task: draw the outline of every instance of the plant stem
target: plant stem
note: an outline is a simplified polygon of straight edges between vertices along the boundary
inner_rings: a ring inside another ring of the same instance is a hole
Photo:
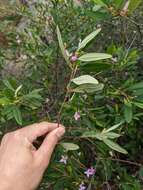
[[[61,114],[64,106],[69,95],[70,91],[69,90],[71,82],[71,81],[74,77],[76,74],[76,72],[78,67],[76,64],[74,68],[73,66],[73,68],[70,75],[69,81],[66,88],[66,93],[64,97],[64,99],[61,106],[57,115],[57,118],[58,128],[61,120]]]

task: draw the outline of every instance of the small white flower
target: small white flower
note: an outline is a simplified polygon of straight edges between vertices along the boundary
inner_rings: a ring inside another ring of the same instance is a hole
[[[63,163],[66,165],[67,164],[68,156],[66,156],[62,155],[60,161],[58,162]]]

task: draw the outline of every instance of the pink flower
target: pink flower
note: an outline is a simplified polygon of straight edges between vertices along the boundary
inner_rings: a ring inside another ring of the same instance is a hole
[[[89,178],[89,177],[94,175],[96,171],[96,169],[92,167],[89,168],[83,173],[86,174],[87,177]]]
[[[75,112],[74,117],[74,118],[77,122],[80,118],[81,117],[79,112]]]
[[[77,55],[72,55],[70,59],[72,63],[73,62],[76,62],[78,58]]]
[[[60,161],[58,162],[63,163],[66,165],[67,164],[68,156],[66,156],[62,155]]]
[[[79,190],[85,190],[86,188],[86,187],[83,182],[82,182],[79,187]]]

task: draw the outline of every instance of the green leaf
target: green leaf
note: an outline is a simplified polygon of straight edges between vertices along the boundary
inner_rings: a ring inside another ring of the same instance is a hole
[[[15,106],[14,108],[13,106],[13,115],[16,121],[19,125],[22,125],[22,119],[21,112],[19,108]]]
[[[114,1],[116,9],[121,9],[122,8],[124,4],[124,0],[116,0]]]
[[[89,63],[85,62],[86,63],[81,63],[80,66],[81,66],[81,70],[82,70],[87,73],[92,72],[92,73],[95,72],[95,73],[106,70],[111,68],[111,64],[100,62],[93,62]]]
[[[102,0],[94,0],[95,3],[104,7],[108,7],[107,6]]]
[[[94,6],[92,10],[94,12],[98,11],[103,7],[100,5],[94,5]]]
[[[10,102],[11,101],[7,98],[5,97],[1,97],[3,98],[0,98],[0,105],[4,106],[9,104]]]
[[[100,60],[111,58],[113,57],[109,54],[101,53],[87,53],[83,55],[78,58],[80,61],[87,62],[95,61]]]
[[[95,37],[101,30],[101,28],[100,28],[95,31],[91,33],[86,37],[85,38],[79,45],[78,50],[78,51],[82,49],[94,38],[95,38]]]
[[[116,143],[108,139],[103,139],[103,142],[112,149],[121,153],[125,154],[129,153],[119,145]]]
[[[83,137],[91,138],[95,138],[99,140],[103,141],[103,139],[109,139],[107,138],[111,139],[114,139],[120,137],[120,134],[119,134],[112,132],[107,133],[103,132],[89,131],[85,132],[84,132],[82,136]]]
[[[136,10],[139,5],[141,4],[142,0],[130,0],[130,3],[128,8],[129,10],[129,14],[130,14],[135,10]]]
[[[62,147],[63,146],[66,151],[71,151],[80,149],[78,148],[80,147],[76,144],[72,143],[68,143],[64,142],[66,143],[61,143]]]
[[[22,86],[21,84],[15,91],[15,95],[13,96],[17,97],[20,90],[21,90]]]
[[[125,120],[128,124],[129,123],[132,121],[133,116],[132,107],[131,103],[126,103],[124,106],[124,114]]]
[[[82,76],[72,79],[71,81],[77,85],[88,84],[98,84],[98,81],[96,79],[89,75],[82,75]]]
[[[105,133],[107,137],[107,138],[112,139],[118,138],[122,135],[112,132],[107,132],[109,133]]]
[[[12,86],[8,80],[3,80],[3,82],[6,87],[12,91],[16,91],[15,90]]]
[[[14,117],[13,114],[13,106],[11,105],[7,105],[9,106],[4,106],[3,111],[3,116],[4,114],[7,118],[7,120],[9,120],[13,118]]]
[[[93,93],[99,91],[101,91],[104,87],[105,86],[101,83],[99,84],[85,84],[81,85],[74,89],[72,89],[73,92],[82,93]]]
[[[98,140],[102,140],[103,138],[102,134],[100,133],[102,132],[92,131],[86,131],[88,132],[84,132],[82,135],[82,137],[89,138],[97,138]]]
[[[123,122],[120,123],[115,125],[104,131],[108,132],[112,131],[119,127],[122,123]]]
[[[141,166],[139,171],[139,175],[140,179],[143,179],[143,166]]]
[[[137,102],[133,102],[134,105],[142,109],[143,109],[143,103]]]
[[[132,85],[127,89],[129,90],[133,90],[142,89],[143,87],[143,82],[138,82],[140,83],[136,83]]]
[[[137,99],[142,97],[143,95],[143,88],[141,89],[142,88],[134,90],[133,89],[132,93],[135,97]]]
[[[28,100],[35,99],[41,100],[42,98],[40,94],[39,93],[43,90],[41,89],[35,89],[22,97],[25,99],[30,99]]]
[[[63,41],[62,40],[61,34],[58,26],[57,27],[57,35],[60,48],[63,56],[66,62],[69,64],[69,58],[66,53],[66,52]]]

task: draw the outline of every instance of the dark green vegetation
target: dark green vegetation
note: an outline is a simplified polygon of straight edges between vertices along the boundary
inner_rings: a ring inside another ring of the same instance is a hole
[[[127,1],[121,0],[64,0],[40,0],[36,2],[23,0],[19,1],[4,1],[0,0],[0,65],[1,69],[0,73],[1,77],[0,86],[0,123],[2,135],[15,127],[22,126],[35,122],[46,120],[53,122],[62,122],[66,127],[67,132],[63,140],[58,146],[53,156],[50,168],[46,173],[43,183],[39,189],[58,190],[73,190],[78,189],[82,181],[87,190],[139,190],[143,189],[143,149],[142,151],[143,143],[143,76],[142,72],[143,66],[143,5],[142,0],[131,0]],[[92,166],[96,169],[96,173],[88,179],[84,172]],[[62,155],[67,162],[66,164],[60,162]]]

